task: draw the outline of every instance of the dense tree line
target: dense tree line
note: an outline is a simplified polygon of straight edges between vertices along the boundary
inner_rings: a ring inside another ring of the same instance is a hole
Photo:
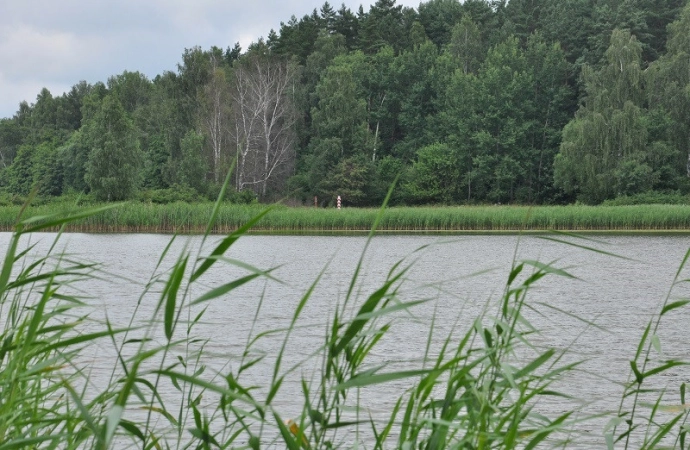
[[[290,198],[310,204],[315,196],[325,206],[340,195],[348,205],[378,205],[394,179],[399,180],[393,201],[400,204],[525,203],[599,202],[619,196],[652,192],[690,193],[690,4],[683,0],[428,0],[415,9],[398,6],[394,0],[379,0],[366,11],[325,5],[302,18],[293,17],[244,51],[239,46],[185,49],[176,71],[167,71],[151,80],[137,72],[125,72],[93,85],[81,82],[57,98],[44,88],[32,104],[23,101],[14,117],[0,120],[0,188],[6,195],[26,196],[33,190],[46,197],[81,192],[103,200],[122,200],[144,195],[172,198],[214,197],[230,168],[236,197],[265,199]]]

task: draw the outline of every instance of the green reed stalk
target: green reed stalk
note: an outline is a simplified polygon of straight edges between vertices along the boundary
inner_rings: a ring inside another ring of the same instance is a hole
[[[378,231],[417,232],[506,232],[558,230],[581,231],[690,231],[690,205],[579,206],[483,206],[387,208],[378,225]],[[70,221],[67,228],[72,231],[101,232],[166,232],[227,234],[237,229],[262,211],[261,205],[234,205],[220,202],[216,204],[194,204],[180,203],[161,205],[133,203]],[[276,206],[253,227],[252,231],[273,232],[369,232],[379,210],[366,208],[322,209]],[[69,214],[70,207],[56,204],[30,208],[29,213],[35,216]],[[11,230],[20,207],[1,207],[0,212],[0,229]],[[214,218],[210,231],[206,219],[213,214]]]

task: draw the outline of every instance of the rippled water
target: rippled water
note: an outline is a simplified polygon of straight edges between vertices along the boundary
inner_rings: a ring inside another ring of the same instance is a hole
[[[412,264],[400,294],[403,300],[430,299],[426,303],[396,317],[393,329],[373,352],[373,360],[398,367],[417,367],[425,352],[431,323],[435,323],[432,341],[437,345],[452,333],[465,331],[484,310],[495,311],[495,300],[501,296],[512,260],[539,260],[566,269],[578,279],[553,276],[543,279],[529,295],[529,304],[535,307],[525,313],[540,334],[534,336],[534,344],[569,351],[564,361],[584,360],[580,371],[570,375],[556,387],[577,399],[584,414],[614,412],[619,405],[622,389],[619,385],[628,378],[629,364],[648,320],[657,311],[690,244],[690,236],[624,236],[569,241],[622,256],[617,257],[536,237],[496,236],[435,237],[431,236],[376,236],[364,257],[361,274],[355,288],[361,299],[382,283],[393,264],[402,259]],[[210,304],[195,334],[209,339],[207,365],[218,370],[236,365],[251,332],[287,327],[300,297],[323,270],[322,276],[287,347],[285,366],[303,365],[288,378],[275,404],[285,418],[299,415],[302,398],[299,378],[318,366],[318,360],[307,356],[322,345],[326,323],[343,300],[367,240],[363,237],[244,236],[226,255],[264,269],[276,268],[271,274],[284,283],[258,280]],[[106,316],[116,325],[126,325],[171,236],[144,234],[65,234],[60,248],[82,259],[101,263],[110,275],[107,280],[89,280],[84,286],[97,315]],[[659,335],[664,357],[690,359],[690,330],[688,309],[677,310],[664,321]],[[396,383],[367,390],[363,402],[374,417],[386,417],[406,384]],[[236,266],[217,264],[193,291],[193,297],[247,273]],[[284,340],[280,334],[260,340],[255,348],[268,354],[267,363],[253,370],[253,385],[269,384],[272,358]],[[607,417],[581,425],[584,435],[575,439],[585,448],[604,447],[602,432]],[[200,237],[177,237],[161,267],[169,267],[184,248],[192,249],[194,256],[200,244]],[[690,374],[684,367],[668,371],[660,383],[666,383],[670,392],[677,392],[681,382],[690,382]],[[94,378],[111,376],[112,357],[106,348],[93,359]],[[152,293],[144,299],[136,317],[150,318],[158,298]],[[574,406],[559,400],[541,404],[544,413],[556,414]],[[39,253],[53,242],[54,234],[38,234],[31,237]],[[0,246],[5,247],[10,235],[0,234]],[[688,289],[680,286],[673,295],[688,295]],[[212,247],[212,242],[206,245],[206,254]],[[263,301],[257,316],[260,297]]]

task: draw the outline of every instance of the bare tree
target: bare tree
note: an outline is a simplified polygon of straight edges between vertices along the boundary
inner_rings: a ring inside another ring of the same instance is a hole
[[[236,64],[233,94],[234,128],[233,133],[237,150],[237,167],[236,186],[239,191],[249,187],[265,198],[270,184],[275,185],[284,182],[294,162],[294,156],[296,111],[293,101],[293,91],[295,80],[295,68],[290,63],[267,55],[256,54],[246,56]]]
[[[201,96],[199,121],[204,133],[207,137],[211,152],[211,162],[214,182],[218,183],[222,178],[225,157],[230,156],[223,153],[227,150],[229,138],[228,134],[230,115],[230,100],[229,89],[224,70],[216,65],[216,59],[212,57],[211,77],[203,89]]]

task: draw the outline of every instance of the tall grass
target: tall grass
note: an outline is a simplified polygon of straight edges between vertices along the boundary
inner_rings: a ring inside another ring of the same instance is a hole
[[[690,205],[570,206],[500,206],[439,207],[401,207],[387,208],[379,223],[379,231],[408,232],[472,232],[477,231],[500,232],[560,230],[577,231],[667,231],[671,230],[690,231]],[[210,203],[178,203],[163,205],[140,203],[130,203],[73,221],[68,224],[69,231],[98,232],[160,232],[203,233],[214,205]],[[360,208],[330,209],[296,208],[276,206],[256,224],[253,231],[274,232],[368,232],[378,214],[378,209]],[[237,205],[219,204],[211,232],[223,234],[234,231],[262,211],[261,205]],[[63,214],[67,218],[74,209],[61,204],[32,207],[29,213],[38,216]],[[20,207],[1,207],[0,212],[0,229],[11,230]]]
[[[116,326],[105,319],[97,321],[81,313],[84,302],[72,292],[89,277],[104,276],[103,268],[74,261],[65,254],[53,254],[57,245],[37,259],[19,243],[34,231],[66,227],[102,214],[118,215],[115,208],[18,220],[0,271],[0,312],[3,326],[0,338],[0,449],[23,448],[200,448],[253,448],[324,449],[349,447],[419,449],[504,449],[565,448],[578,441],[576,410],[547,416],[539,408],[542,398],[568,398],[553,386],[563,375],[576,369],[577,363],[564,363],[560,350],[533,346],[530,339],[536,331],[523,313],[529,307],[529,292],[545,277],[572,277],[566,270],[534,261],[514,261],[499,302],[471,321],[465,331],[445,337],[439,347],[434,346],[432,323],[425,355],[415,367],[399,370],[372,364],[370,355],[395,324],[396,313],[411,311],[424,300],[408,300],[402,294],[410,264],[404,260],[392,266],[384,283],[364,294],[358,289],[362,261],[356,266],[343,298],[323,330],[323,342],[298,368],[285,363],[286,349],[300,317],[306,313],[320,274],[299,300],[287,328],[250,334],[239,364],[214,372],[203,363],[208,341],[200,340],[195,331],[204,318],[206,304],[228,296],[245,284],[275,279],[271,272],[226,257],[230,248],[254,226],[291,210],[266,209],[239,223],[206,254],[183,250],[168,269],[161,264],[171,247],[166,248],[140,299],[156,298],[155,315],[142,320],[137,308],[129,324]],[[652,356],[659,319],[686,306],[687,300],[672,300],[671,294],[641,338],[631,368],[631,381],[624,386],[620,412],[613,418],[606,435],[609,448],[656,448],[662,443],[678,449],[686,449],[687,409],[684,384],[678,387],[680,397],[671,415],[661,413],[663,392],[648,410],[637,394],[648,394],[647,382],[685,361],[656,362]],[[409,388],[395,401],[387,420],[374,420],[360,404],[362,391],[395,382],[406,382]],[[250,371],[265,358],[255,348],[269,332],[283,337],[283,344],[272,360],[270,382],[257,387]],[[114,355],[109,383],[95,385],[83,356],[94,347],[111,349]],[[301,372],[300,413],[287,416],[274,402],[287,377]],[[244,275],[209,288],[204,281],[209,270],[216,265],[231,265],[244,270]],[[204,241],[223,218],[223,209],[219,202],[209,208]],[[392,216],[384,207],[373,215],[369,237]],[[645,431],[640,439],[630,437],[638,430]]]

